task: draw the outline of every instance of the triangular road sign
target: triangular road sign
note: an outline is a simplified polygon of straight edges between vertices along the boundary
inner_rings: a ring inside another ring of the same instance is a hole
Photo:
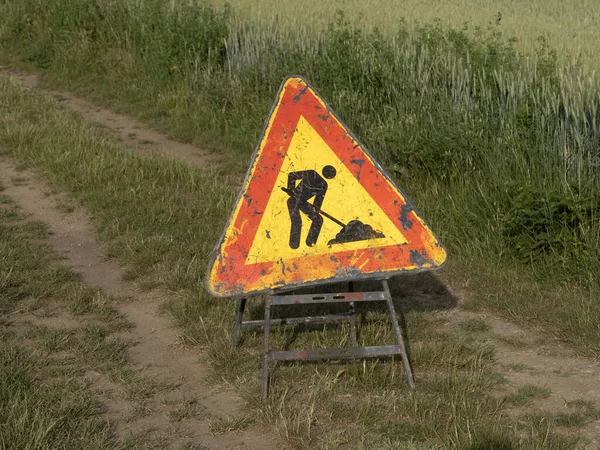
[[[300,77],[290,77],[283,83],[254,157],[236,206],[210,264],[207,279],[209,291],[219,297],[237,297],[296,286],[366,278],[386,278],[396,273],[438,267],[446,260],[446,253],[404,193],[397,188],[379,165],[309,84]]]

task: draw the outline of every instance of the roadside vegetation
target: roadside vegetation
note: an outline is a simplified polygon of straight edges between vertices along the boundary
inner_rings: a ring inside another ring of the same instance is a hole
[[[40,2],[4,0],[1,4],[0,40],[4,61],[42,71],[49,83],[83,92],[106,105],[135,114],[175,136],[226,154],[234,173],[243,173],[281,80],[292,72],[305,75],[414,200],[449,250],[457,276],[482,293],[473,304],[509,312],[515,319],[542,323],[587,354],[599,354],[600,303],[596,302],[600,277],[598,160],[599,156],[600,94],[596,78],[583,78],[559,65],[553,50],[541,44],[534,55],[519,55],[512,43],[496,31],[472,35],[463,30],[445,29],[439,23],[410,30],[402,22],[393,37],[352,26],[341,11],[327,28],[316,34],[295,36],[295,29],[241,21],[235,10],[159,0],[90,2],[79,0]]]
[[[257,420],[269,425],[293,448],[334,448],[342,444],[355,448],[429,448],[433,447],[468,448],[541,448],[572,449],[579,437],[556,434],[552,414],[532,414],[525,409],[512,419],[506,411],[547,393],[516,392],[507,397],[491,394],[505,382],[494,363],[494,351],[487,326],[471,321],[456,329],[439,329],[445,318],[442,310],[454,307],[457,299],[431,274],[392,282],[396,298],[404,308],[413,366],[418,378],[419,390],[407,390],[399,361],[371,360],[324,365],[302,364],[281,365],[274,371],[271,396],[268,405],[261,404],[260,373],[262,338],[259,332],[244,332],[242,346],[232,350],[230,343],[233,308],[231,302],[213,299],[205,292],[202,277],[212,247],[233,204],[236,188],[222,182],[226,175],[219,169],[208,171],[158,157],[141,158],[122,148],[115,138],[76,115],[5,78],[0,78],[0,113],[3,118],[0,141],[4,157],[12,157],[25,166],[36,168],[56,187],[67,192],[93,214],[101,239],[107,243],[111,255],[129,263],[131,277],[137,277],[143,287],[165,286],[171,293],[168,309],[184,328],[187,342],[206,348],[214,381],[233,385],[248,402],[248,416],[239,423],[214,423],[214,432],[240,427]],[[281,329],[273,337],[274,347],[331,346],[348,345],[348,328]],[[359,338],[366,344],[393,342],[393,334],[384,311],[367,309]],[[436,305],[426,310],[411,301],[411,297],[425,292],[436,299]],[[590,415],[584,409],[578,427],[588,424],[596,410],[592,407]],[[261,315],[260,298],[250,303],[250,315]]]
[[[576,438],[554,434],[555,417],[528,414],[515,418],[505,413],[508,405],[522,405],[548,394],[535,388],[504,401],[489,394],[504,380],[493,370],[493,348],[487,343],[485,326],[472,324],[451,332],[437,330],[442,313],[408,308],[406,318],[414,367],[419,377],[419,390],[408,393],[397,365],[372,361],[326,365],[282,365],[276,372],[270,405],[262,407],[258,379],[261,349],[260,335],[248,333],[240,350],[229,348],[233,304],[211,299],[202,287],[208,257],[232,208],[236,181],[245,169],[282,78],[293,73],[304,74],[412,198],[450,253],[450,262],[440,277],[467,293],[469,307],[495,309],[517,321],[542,326],[547,333],[569,343],[584,355],[600,354],[600,284],[598,159],[600,148],[600,91],[595,78],[582,78],[576,69],[565,70],[552,49],[540,42],[531,55],[522,55],[496,28],[479,33],[442,27],[439,23],[411,26],[401,22],[393,32],[354,26],[342,11],[316,33],[243,20],[236,10],[154,0],[89,2],[84,0],[0,1],[0,57],[4,63],[40,72],[47,83],[83,93],[98,102],[138,116],[182,140],[198,143],[228,157],[226,167],[201,170],[163,159],[135,157],[99,129],[3,78],[0,83],[0,143],[6,154],[41,171],[56,186],[69,192],[95,215],[101,238],[109,244],[112,255],[131,263],[131,275],[149,287],[162,285],[174,293],[169,308],[184,329],[189,342],[207,347],[216,380],[225,380],[240,389],[259,419],[274,425],[281,436],[296,447],[334,447],[340,444],[368,448],[540,448],[574,448]],[[338,345],[346,343],[347,329],[283,330],[276,337],[275,346]],[[365,342],[392,340],[383,315],[371,310],[362,335]],[[448,292],[438,309],[450,308],[456,299]],[[398,282],[399,297],[410,298]],[[259,299],[250,313],[260,314]]]
[[[115,333],[124,330],[128,324],[110,305],[110,299],[78,282],[75,274],[59,264],[55,255],[43,242],[47,235],[45,224],[26,220],[20,213],[16,205],[3,195],[0,185],[0,402],[0,448],[7,450],[69,448],[116,449],[113,427],[104,415],[106,407],[95,394],[89,377],[92,372],[114,379],[122,379],[127,372],[126,353],[128,342],[116,337]]]

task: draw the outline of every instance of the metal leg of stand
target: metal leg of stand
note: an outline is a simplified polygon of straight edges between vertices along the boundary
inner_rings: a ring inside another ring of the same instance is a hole
[[[242,322],[246,304],[246,298],[242,298],[239,303],[238,310],[236,314],[235,322],[234,327],[232,339],[232,343],[233,347],[237,346],[239,342],[239,337],[241,329]]]
[[[269,356],[270,348],[269,350],[270,327],[270,311],[272,299],[271,296],[267,296],[265,300],[264,330],[264,352],[263,369],[262,392],[262,399],[266,402],[268,397],[269,383]]]
[[[415,384],[410,363],[407,356],[406,349],[399,324],[398,323],[397,317],[391,294],[389,288],[387,280],[383,280],[382,283],[386,294],[388,307],[392,324],[398,344],[401,350],[401,355],[405,372],[408,385],[412,388],[414,388]]]
[[[350,319],[350,324],[351,342],[353,347],[358,347],[357,331],[356,316],[355,303],[351,301],[350,306],[350,310],[351,314]],[[348,286],[348,292],[354,292],[354,283],[349,281]]]

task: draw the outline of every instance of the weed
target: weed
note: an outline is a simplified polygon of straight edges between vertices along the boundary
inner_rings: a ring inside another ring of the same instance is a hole
[[[567,403],[567,407],[576,411],[562,412],[557,412],[551,415],[552,419],[557,426],[568,427],[573,428],[585,426],[594,421],[600,420],[600,411],[596,406],[593,401],[579,399]]]
[[[549,397],[552,391],[548,388],[536,385],[530,384],[526,384],[518,388],[515,393],[509,395],[504,398],[504,402],[517,406],[524,406],[530,403],[535,400],[542,399]]]
[[[243,429],[247,427],[251,421],[247,416],[242,415],[240,416],[224,416],[209,420],[209,426],[212,433],[216,434],[220,434],[224,433]]]
[[[60,197],[56,202],[56,206],[57,208],[60,212],[69,214],[75,211],[76,206],[72,200],[66,198]]]
[[[183,420],[197,417],[201,415],[203,411],[196,399],[187,399],[183,398],[179,403],[177,407],[169,412],[169,416],[172,422],[179,422]]]
[[[573,257],[581,258],[587,250],[584,236],[591,231],[599,204],[597,194],[593,191],[583,194],[573,190],[569,193],[565,193],[544,189],[534,189],[530,187],[518,186],[513,196],[512,205],[505,218],[504,233],[508,238],[516,255],[521,261],[528,263],[550,252],[557,254],[568,260]],[[576,267],[574,275],[578,273]]]
[[[531,371],[532,369],[531,367],[523,363],[515,363],[513,364],[509,364],[505,365],[506,368],[517,372]]]
[[[528,346],[529,345],[527,341],[525,341],[523,337],[508,335],[499,335],[495,337],[501,342],[515,348],[524,348]]]
[[[460,323],[459,326],[464,331],[472,333],[484,333],[489,331],[492,327],[487,323],[486,323],[484,319],[478,318],[471,318],[473,319],[468,319]]]
[[[26,185],[28,180],[26,178],[22,177],[12,177],[11,180],[12,184],[16,186]]]
[[[580,428],[600,419],[600,411],[593,404],[588,401],[582,400],[576,400],[567,404],[568,407],[576,411],[562,411],[550,413],[531,413],[529,416],[530,420],[538,422],[545,420],[549,422],[554,426],[557,426],[569,428]]]

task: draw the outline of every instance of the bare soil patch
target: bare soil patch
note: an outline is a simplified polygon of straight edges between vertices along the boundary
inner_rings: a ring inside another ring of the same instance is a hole
[[[68,213],[60,211],[61,196],[53,194],[47,186],[27,172],[17,170],[6,162],[0,161],[0,179],[5,187],[3,194],[15,201],[30,218],[47,223],[50,233],[49,242],[64,259],[66,264],[79,273],[83,282],[100,289],[113,296],[126,298],[116,307],[135,326],[122,336],[136,342],[130,352],[131,361],[140,374],[168,386],[149,398],[146,411],[133,411],[120,394],[120,387],[99,374],[89,373],[87,379],[95,390],[104,398],[110,418],[115,424],[120,439],[124,442],[137,436],[151,434],[170,448],[177,448],[190,442],[212,449],[258,449],[283,448],[274,442],[265,429],[250,422],[243,430],[236,430],[216,435],[211,431],[211,422],[244,415],[244,406],[242,400],[226,388],[209,386],[204,380],[205,372],[201,353],[182,345],[169,317],[161,313],[160,309],[166,294],[158,291],[142,292],[131,282],[123,281],[124,268],[114,261],[106,259],[103,250],[97,241],[88,215],[80,208]],[[50,313],[51,319],[42,316],[41,322],[54,322],[73,327],[74,318]],[[23,180],[13,184],[12,179]]]
[[[581,400],[590,401],[600,408],[600,362],[594,359],[579,356],[571,349],[561,344],[558,340],[549,338],[547,334],[533,328],[527,330],[488,312],[477,313],[456,309],[449,313],[444,327],[456,328],[461,322],[477,320],[482,321],[489,326],[489,338],[495,349],[497,369],[508,382],[493,395],[504,396],[513,393],[523,386],[534,385],[551,390],[547,398],[535,399],[523,406],[515,406],[508,411],[516,416],[528,412],[573,413],[573,409],[568,405]],[[586,449],[593,450],[600,449],[600,421],[595,421],[583,428],[572,430],[559,430],[567,434],[576,431],[588,441]]]

